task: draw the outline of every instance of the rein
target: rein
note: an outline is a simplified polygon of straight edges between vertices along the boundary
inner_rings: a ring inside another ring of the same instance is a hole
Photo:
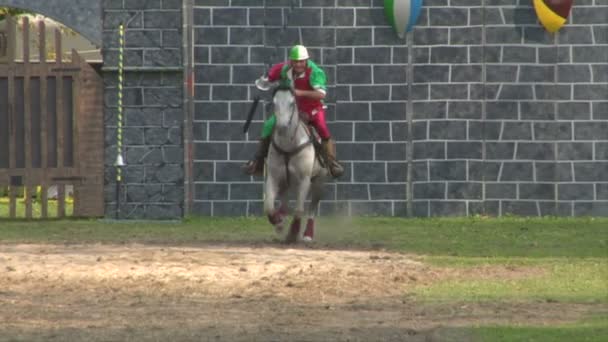
[[[309,135],[309,140],[301,144],[294,149],[290,151],[286,151],[280,147],[276,143],[273,135],[271,142],[274,149],[283,157],[285,166],[286,178],[287,185],[289,186],[290,182],[289,170],[288,167],[290,159],[294,156],[301,152],[304,148],[313,143],[312,139]]]
[[[299,145],[295,148],[289,151],[284,150],[276,143],[275,138],[275,134],[272,135],[271,143],[274,149],[283,157],[285,166],[286,178],[287,185],[289,186],[290,182],[290,179],[288,166],[291,158],[301,152],[305,148],[309,145],[313,143],[313,138],[309,129],[305,124],[304,128],[308,135],[309,139],[305,142]],[[296,107],[291,113],[289,120],[289,125],[290,127],[295,115],[297,115],[298,124],[296,124],[291,140],[295,140],[299,126],[299,125],[303,123],[302,119]]]

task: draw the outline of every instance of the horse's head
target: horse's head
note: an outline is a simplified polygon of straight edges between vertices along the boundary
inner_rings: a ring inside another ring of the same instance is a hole
[[[276,117],[276,127],[279,131],[287,129],[291,125],[298,124],[298,111],[294,94],[292,88],[288,87],[277,87],[274,91],[273,97],[274,113]]]

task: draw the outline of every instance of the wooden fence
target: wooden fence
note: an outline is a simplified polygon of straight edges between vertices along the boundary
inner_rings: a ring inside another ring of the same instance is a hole
[[[32,59],[30,51],[30,23],[26,16],[21,22],[23,37],[23,60],[15,60],[16,22],[11,18],[7,19],[1,41],[5,42],[4,47],[0,46],[0,188],[8,189],[8,217],[41,218],[66,216],[66,197],[73,206],[73,215],[81,217],[103,216],[103,129],[103,81],[95,70],[74,51],[65,59],[62,53],[61,31],[54,30],[54,60],[47,60],[46,28],[43,21],[37,22],[38,47],[37,58]],[[49,191],[52,187],[56,191],[56,214],[49,214]],[[40,205],[39,215],[34,215],[33,202]],[[18,215],[18,210],[23,203],[23,216]],[[72,188],[73,196],[65,195]],[[5,54],[1,54],[3,47]]]

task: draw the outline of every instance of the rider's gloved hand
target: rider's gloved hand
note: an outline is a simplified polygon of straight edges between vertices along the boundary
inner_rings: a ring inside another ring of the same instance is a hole
[[[263,91],[266,91],[270,89],[271,85],[271,84],[268,79],[268,77],[264,75],[265,76],[262,76],[255,81],[255,84],[257,88]]]

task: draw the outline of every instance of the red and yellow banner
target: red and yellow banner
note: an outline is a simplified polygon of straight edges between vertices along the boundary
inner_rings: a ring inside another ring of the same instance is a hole
[[[545,28],[549,32],[553,33],[559,30],[566,22],[572,6],[573,0],[533,0],[534,7],[540,22]]]

